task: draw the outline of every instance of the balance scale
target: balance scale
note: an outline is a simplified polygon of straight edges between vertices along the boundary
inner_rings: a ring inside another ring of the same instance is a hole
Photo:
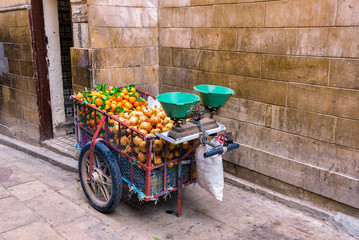
[[[198,85],[193,88],[199,93],[199,96],[193,94],[177,92],[170,92],[158,95],[157,98],[167,115],[174,121],[174,125],[170,131],[162,133],[155,133],[155,135],[164,139],[174,144],[177,144],[199,138],[204,135],[206,136],[218,133],[226,130],[225,126],[213,119],[213,116],[219,114],[220,109],[234,93],[233,89],[212,85]],[[200,101],[202,106],[204,106],[204,110],[199,110],[198,102]],[[204,116],[208,114],[211,116]]]

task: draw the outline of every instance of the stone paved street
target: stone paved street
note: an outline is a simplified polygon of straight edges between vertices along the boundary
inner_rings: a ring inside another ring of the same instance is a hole
[[[0,239],[114,239],[229,239],[321,239],[325,240],[352,239],[348,234],[337,229],[328,223],[310,217],[301,212],[292,209],[251,192],[247,192],[233,186],[226,184],[223,202],[218,202],[198,186],[184,188],[183,205],[183,216],[179,218],[173,214],[167,214],[165,210],[176,210],[176,200],[174,196],[166,201],[143,203],[139,202],[136,195],[129,199],[126,191],[123,195],[123,200],[112,214],[103,214],[96,211],[89,206],[77,180],[78,175],[72,172],[68,172],[41,160],[0,144]]]

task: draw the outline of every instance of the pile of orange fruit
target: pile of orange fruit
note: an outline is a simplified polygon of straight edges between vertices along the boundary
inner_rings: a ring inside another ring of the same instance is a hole
[[[86,101],[90,105],[106,112],[112,115],[117,115],[122,112],[141,111],[143,107],[147,106],[147,102],[144,98],[140,97],[138,92],[134,85],[130,85],[126,87],[121,88],[112,86],[107,88],[107,84],[103,84],[101,85],[96,85],[94,90],[87,90],[86,88],[84,92],[79,92],[76,96],[78,99]]]
[[[116,115],[116,118],[108,118],[108,142],[113,146],[119,146],[123,152],[129,155],[133,155],[133,157],[144,165],[147,159],[147,141],[144,136],[170,131],[172,129],[174,122],[171,118],[167,116],[163,109],[156,106],[152,107],[148,106],[147,101],[140,96],[138,91],[133,84],[122,88],[112,86],[107,88],[106,84],[95,86],[95,90],[86,90],[78,93],[75,97],[87,103],[78,103],[78,123],[93,133],[102,119],[103,114],[96,109],[86,107],[86,105],[90,105],[106,112],[111,115]],[[166,149],[166,141],[162,139],[155,139],[152,143],[152,152],[150,156],[152,167],[161,164],[165,159],[167,152],[167,160],[170,161],[179,157],[179,145],[169,144]],[[183,152],[191,150],[191,144],[188,142],[183,142]],[[105,134],[105,124],[99,132],[99,138],[104,138]],[[167,164],[167,168],[171,168],[178,164],[178,160]],[[130,126],[143,134],[139,134],[131,131]],[[142,166],[137,165],[139,169]],[[83,131],[82,134],[87,134]]]

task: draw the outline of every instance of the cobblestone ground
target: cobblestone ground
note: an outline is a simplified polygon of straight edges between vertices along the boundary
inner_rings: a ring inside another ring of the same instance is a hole
[[[90,207],[80,187],[77,174],[65,171],[46,162],[10,148],[0,145],[0,239],[129,239],[229,239],[323,239],[327,240],[352,239],[349,235],[336,229],[326,222],[311,218],[303,213],[257,195],[237,188],[230,185],[225,185],[224,202],[218,202],[197,185],[184,188],[182,214],[180,218],[173,214],[167,214],[166,210],[176,210],[177,204],[174,196],[166,201],[162,199],[158,202],[142,203],[134,196],[128,200],[126,191],[120,204],[112,214],[101,214]]]

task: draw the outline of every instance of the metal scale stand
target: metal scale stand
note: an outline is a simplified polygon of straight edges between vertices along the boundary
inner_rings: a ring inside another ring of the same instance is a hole
[[[178,167],[177,190],[178,188],[178,216],[181,216],[181,191],[182,193],[181,173],[182,163],[189,154],[188,153],[183,156],[182,151],[182,147],[184,142],[189,141],[196,139],[200,139],[200,143],[193,147],[190,152],[195,151],[199,145],[203,145],[207,144],[212,146],[213,150],[204,154],[204,157],[209,157],[217,154],[221,154],[227,151],[235,149],[240,146],[236,143],[228,146],[229,143],[233,143],[232,135],[229,132],[226,137],[224,134],[220,134],[224,142],[224,138],[228,138],[229,142],[225,143],[226,146],[213,146],[208,140],[209,136],[217,135],[217,133],[222,132],[226,130],[225,126],[217,122],[213,118],[213,114],[219,114],[219,108],[213,108],[205,106],[205,109],[201,111],[198,110],[198,103],[196,106],[192,109],[190,114],[185,118],[172,118],[175,122],[175,124],[169,132],[159,133],[156,132],[155,135],[173,144],[180,144],[179,158]],[[205,113],[210,113],[210,117],[204,117]]]

